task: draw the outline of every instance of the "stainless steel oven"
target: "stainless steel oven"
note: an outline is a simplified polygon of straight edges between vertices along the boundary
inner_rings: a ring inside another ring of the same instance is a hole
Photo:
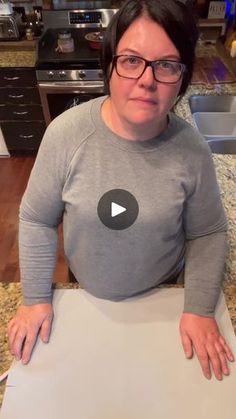
[[[106,28],[111,18],[118,9],[90,9],[86,10],[62,10],[44,11],[45,30],[38,43],[36,67],[36,74],[44,116],[47,125],[57,116],[68,108],[79,104],[104,94],[104,87],[103,76],[100,64],[100,50],[91,48],[91,45],[87,39],[88,32],[99,32],[99,34]],[[73,40],[73,49],[68,53],[64,53],[58,50],[59,41],[61,36],[65,37]]]
[[[75,106],[94,98],[100,96],[104,94],[104,86],[102,81],[92,81],[82,82],[76,81],[78,82],[44,82],[38,83],[40,95],[45,121],[47,125],[56,117],[63,112],[73,106]]]

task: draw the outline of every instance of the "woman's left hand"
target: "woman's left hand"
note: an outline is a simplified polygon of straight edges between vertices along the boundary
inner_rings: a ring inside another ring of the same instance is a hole
[[[222,335],[221,335],[215,319],[197,315],[190,313],[184,313],[181,318],[180,323],[180,331],[182,343],[185,354],[188,359],[192,358],[194,350],[198,358],[204,375],[207,379],[211,379],[211,366],[217,379],[222,381],[222,375],[229,375],[228,361],[234,361],[234,357],[232,352]]]

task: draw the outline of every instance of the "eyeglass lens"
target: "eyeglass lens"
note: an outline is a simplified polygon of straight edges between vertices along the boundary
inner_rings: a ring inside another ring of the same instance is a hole
[[[154,76],[157,81],[164,82],[176,82],[180,79],[183,69],[182,64],[177,62],[166,60],[155,61],[149,62],[144,59],[140,57],[125,55],[116,56],[116,69],[118,74],[122,77],[137,79],[142,75],[147,66],[151,66],[153,70]]]

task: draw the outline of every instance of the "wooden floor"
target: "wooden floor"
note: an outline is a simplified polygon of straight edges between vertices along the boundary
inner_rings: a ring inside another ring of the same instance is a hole
[[[18,157],[4,158],[0,159],[0,282],[14,282],[20,280],[20,276],[18,260],[18,215],[20,202],[24,191],[26,187],[29,176],[35,160],[34,156],[16,156]],[[64,257],[63,250],[61,228],[59,230],[58,263],[57,263],[54,276],[54,281],[59,282],[68,282],[68,269]]]

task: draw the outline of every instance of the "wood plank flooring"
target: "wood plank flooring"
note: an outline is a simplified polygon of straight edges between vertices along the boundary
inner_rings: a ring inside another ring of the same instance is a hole
[[[8,159],[0,159],[0,282],[16,282],[20,280],[20,276],[18,260],[18,215],[20,202],[28,181],[29,176],[35,160],[35,156],[16,156]],[[61,228],[59,228],[58,260],[54,275],[54,282],[68,282],[68,270],[63,251],[63,244]]]
[[[226,66],[222,60],[218,57],[212,56],[214,57],[199,57],[196,62],[194,69],[194,72],[192,80],[192,84],[201,84],[203,83],[207,85],[222,83],[233,83],[236,81],[236,77],[230,69]]]

